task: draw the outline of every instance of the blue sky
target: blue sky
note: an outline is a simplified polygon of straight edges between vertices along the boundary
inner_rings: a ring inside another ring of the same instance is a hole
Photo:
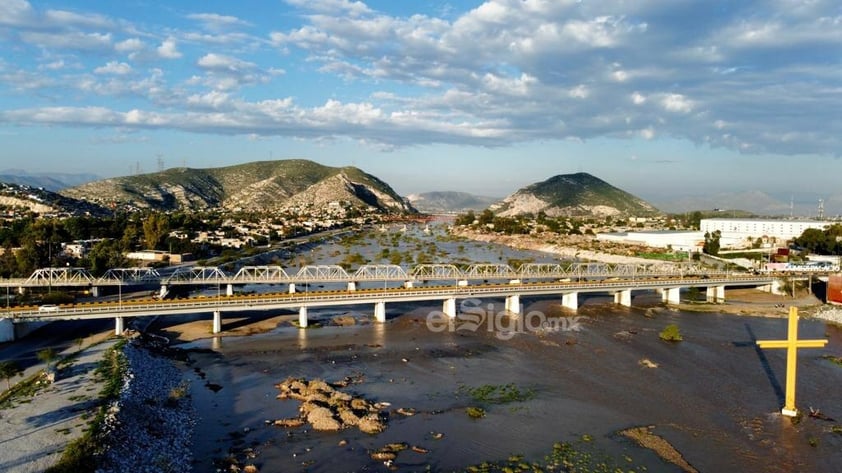
[[[31,171],[93,172],[106,177],[156,169],[159,158],[166,166],[213,167],[266,159],[307,158],[329,165],[355,165],[382,178],[403,194],[436,190],[460,190],[501,197],[523,186],[558,174],[585,171],[668,209],[689,198],[715,198],[758,191],[813,209],[821,198],[829,215],[842,212],[840,151],[842,147],[842,5],[837,1],[633,1],[502,0],[446,1],[257,0],[188,2],[71,0],[51,1],[0,0],[0,167]]]

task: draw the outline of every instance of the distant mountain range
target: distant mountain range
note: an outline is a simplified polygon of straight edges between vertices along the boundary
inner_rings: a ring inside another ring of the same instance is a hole
[[[744,210],[760,216],[792,216],[802,218],[816,218],[818,214],[819,197],[811,198],[800,196],[792,200],[787,196],[775,196],[759,191],[745,191],[733,193],[723,192],[698,196],[691,195],[678,197],[658,204],[663,210],[675,213],[681,213],[704,209],[718,209],[725,216],[730,216],[734,209]],[[824,217],[833,217],[837,215],[838,209],[842,208],[842,195],[823,197]]]
[[[536,214],[542,211],[550,217],[565,216],[648,216],[660,214],[659,210],[647,202],[606,182],[587,173],[581,173],[558,175],[523,188],[490,207],[496,214],[503,216],[511,216],[529,213]]]
[[[108,215],[110,211],[96,204],[64,196],[41,188],[11,183],[0,182],[0,206],[9,209],[25,209],[40,214],[61,214],[78,216],[83,215],[101,216]]]
[[[501,199],[497,197],[480,196],[464,192],[448,191],[439,191],[407,195],[407,200],[417,209],[422,212],[429,213],[440,213],[463,212],[470,210],[476,211],[484,209]]]
[[[291,209],[303,211],[325,209],[332,202],[346,203],[360,209],[372,207],[386,213],[399,213],[414,212],[414,208],[383,181],[354,167],[329,167],[307,160],[277,160],[257,162],[225,167],[203,169],[175,168],[160,172],[101,180],[64,190],[63,195],[106,204],[118,203],[159,210],[186,209],[198,210],[215,208],[255,211],[281,211]]]
[[[86,173],[80,173],[76,174],[70,173],[30,173],[26,171],[18,169],[7,169],[5,170],[0,170],[0,182],[30,186],[34,188],[42,188],[49,191],[56,192],[66,188],[80,185],[89,182],[101,179],[101,177],[94,174]]]

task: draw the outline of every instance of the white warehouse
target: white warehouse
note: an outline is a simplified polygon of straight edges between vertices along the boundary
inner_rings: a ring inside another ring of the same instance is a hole
[[[753,240],[763,237],[774,238],[781,241],[788,241],[800,236],[806,230],[812,228],[822,230],[833,222],[814,220],[755,219],[751,218],[711,218],[701,220],[700,227],[701,234],[720,231],[723,240],[735,241],[742,240]]]

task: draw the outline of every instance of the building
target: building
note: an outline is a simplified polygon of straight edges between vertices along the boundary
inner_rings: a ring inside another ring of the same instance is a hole
[[[616,233],[601,233],[597,234],[597,240],[633,245],[639,245],[656,248],[670,248],[675,251],[681,251],[693,253],[701,251],[704,244],[704,233],[696,231],[670,231],[665,230],[661,231],[622,232]]]
[[[813,220],[760,219],[750,218],[712,218],[701,220],[700,227],[702,234],[720,231],[722,240],[722,246],[732,246],[726,243],[735,243],[733,246],[739,246],[738,242],[742,241],[749,244],[759,238],[774,239],[781,244],[800,236],[806,229],[816,229],[823,230],[833,222]]]

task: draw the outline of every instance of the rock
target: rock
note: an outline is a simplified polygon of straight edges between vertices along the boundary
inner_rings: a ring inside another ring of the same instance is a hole
[[[370,414],[359,420],[358,427],[362,432],[369,434],[377,434],[381,432],[385,429],[385,426],[378,416],[375,414]]]
[[[373,460],[380,461],[392,461],[396,459],[397,455],[392,452],[388,452],[378,451],[374,452],[370,455]]]
[[[639,361],[639,364],[645,367],[650,368],[658,368],[659,364],[655,363],[648,359],[644,358]]]
[[[278,419],[273,422],[273,425],[281,427],[291,428],[295,428],[300,427],[304,425],[304,420],[299,418],[291,418],[289,419]]]
[[[416,414],[416,410],[412,408],[399,408],[395,411],[399,414],[406,416],[412,416]]]
[[[310,411],[307,415],[307,420],[311,425],[314,430],[323,431],[338,431],[342,427],[339,421],[334,419],[332,411],[324,407],[319,406]]]
[[[258,473],[258,468],[254,465],[249,464],[251,465],[246,465],[243,469],[243,473]]]
[[[343,447],[348,445],[348,441],[344,439],[338,443],[338,446]]]
[[[429,453],[429,450],[425,448],[418,446],[413,446],[412,445],[411,450],[416,453],[423,454]]]
[[[360,417],[359,417],[351,410],[347,408],[341,408],[338,412],[339,417],[342,422],[344,426],[349,427],[358,425],[360,421]]]
[[[368,402],[361,398],[353,398],[350,402],[350,407],[354,410],[365,410],[365,411],[369,410],[369,406]]]

